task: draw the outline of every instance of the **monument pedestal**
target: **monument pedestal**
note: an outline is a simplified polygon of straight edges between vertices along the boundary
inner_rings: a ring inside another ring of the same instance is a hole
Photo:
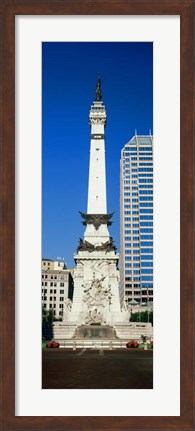
[[[114,329],[113,328],[113,327],[106,325],[105,326],[101,325],[83,325],[78,327],[77,328],[75,338],[78,339],[104,339],[102,340],[110,339],[114,339],[116,338]]]
[[[130,313],[126,310],[121,311],[118,288],[119,282],[119,272],[117,266],[119,256],[116,252],[112,239],[108,236],[106,243],[99,243],[99,239],[96,235],[96,243],[92,244],[87,241],[80,241],[77,252],[74,256],[76,267],[74,273],[74,292],[72,308],[64,314],[64,323],[68,324],[72,323],[78,326],[83,325],[102,325],[102,329],[105,325],[114,326],[115,322],[124,323],[128,323]]]
[[[121,312],[119,300],[118,283],[119,285],[119,272],[117,268],[117,264],[119,256],[115,251],[115,247],[112,240],[108,237],[106,243],[100,243],[100,239],[96,237],[96,243],[94,244],[84,241],[80,242],[77,252],[74,256],[76,267],[74,274],[74,295],[71,313],[67,316],[68,320],[75,321],[77,325],[84,324],[100,324],[104,325],[113,324],[114,316],[120,321],[124,321],[124,315],[122,320]]]

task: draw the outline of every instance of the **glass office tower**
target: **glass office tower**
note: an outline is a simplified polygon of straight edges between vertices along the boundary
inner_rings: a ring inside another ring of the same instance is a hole
[[[142,304],[153,301],[153,138],[151,135],[143,136],[135,135],[124,147],[121,152],[120,171],[120,287],[121,303],[125,298],[129,302],[133,299]]]

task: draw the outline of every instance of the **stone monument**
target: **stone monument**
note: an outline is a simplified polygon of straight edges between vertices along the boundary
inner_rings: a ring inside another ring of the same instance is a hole
[[[130,314],[126,302],[120,305],[119,298],[119,273],[118,266],[119,255],[116,251],[116,247],[113,239],[110,235],[108,228],[112,223],[112,219],[113,213],[107,213],[106,190],[105,145],[106,110],[102,100],[101,83],[99,74],[96,89],[96,97],[91,107],[89,115],[89,123],[91,131],[89,177],[88,188],[88,198],[87,213],[80,212],[85,229],[84,238],[80,238],[78,244],[77,251],[74,255],[75,265],[76,265],[73,276],[74,282],[74,287],[73,302],[67,299],[65,303],[63,321],[61,327],[56,328],[56,336],[63,339],[76,337],[79,338],[101,338],[112,339],[116,337],[122,339],[137,336],[136,328],[134,322],[130,325],[129,320]],[[141,325],[140,333],[143,333],[143,325]]]
[[[96,89],[96,96],[89,113],[89,122],[91,131],[89,175],[87,213],[79,212],[82,218],[82,222],[85,227],[84,238],[80,238],[78,243],[77,252],[74,254],[75,266],[73,277],[74,281],[74,287],[73,300],[66,299],[64,305],[63,323],[56,323],[53,325],[54,337],[58,340],[73,340],[74,343],[79,340],[85,340],[87,344],[91,340],[111,340],[118,340],[140,339],[143,333],[149,337],[152,333],[151,323],[133,322],[129,323],[130,312],[128,308],[126,299],[120,306],[119,297],[119,274],[118,265],[119,255],[116,251],[116,247],[108,229],[112,222],[113,213],[107,214],[106,193],[105,143],[106,110],[102,100],[101,81],[99,74]]]
[[[84,239],[80,238],[77,251],[74,255],[76,267],[74,271],[74,293],[72,306],[69,312],[65,313],[65,320],[80,325],[113,325],[114,322],[119,322],[128,321],[129,314],[127,310],[121,311],[118,288],[119,284],[119,273],[118,266],[119,255],[116,251],[116,247],[113,240],[109,233],[108,228],[112,223],[112,219],[113,213],[107,214],[106,189],[105,148],[106,109],[102,101],[101,85],[100,74],[96,87],[96,98],[91,107],[89,115],[89,122],[91,129],[89,178],[88,189],[88,200],[87,213],[80,212],[85,228]]]

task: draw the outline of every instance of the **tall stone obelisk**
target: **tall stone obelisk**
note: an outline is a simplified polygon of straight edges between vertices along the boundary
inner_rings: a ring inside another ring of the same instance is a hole
[[[86,226],[86,230],[84,235],[84,239],[94,245],[100,245],[110,239],[109,233],[107,227],[107,222],[110,217],[111,219],[112,213],[108,218],[107,213],[106,184],[105,150],[105,131],[107,115],[105,107],[102,101],[101,84],[100,76],[98,76],[98,80],[96,88],[96,98],[91,107],[89,115],[89,122],[91,129],[90,156],[89,171],[88,196],[87,215],[90,215],[85,219],[89,221],[90,217],[89,216],[95,215],[94,220],[96,219],[96,224],[87,222]],[[97,229],[97,223],[99,224]]]
[[[88,194],[88,201],[87,214],[107,214],[106,191],[106,184],[105,161],[105,140],[106,112],[105,107],[100,99],[102,98],[101,91],[101,82],[99,76],[96,91],[96,100],[94,101],[89,114],[89,123],[91,127],[91,134],[90,157],[89,175]]]
[[[125,318],[120,308],[118,287],[119,283],[119,272],[117,267],[119,256],[116,252],[116,248],[112,239],[109,234],[108,227],[112,223],[110,220],[113,214],[107,214],[106,191],[105,148],[106,109],[102,101],[101,84],[100,76],[99,75],[96,87],[96,98],[91,107],[89,115],[89,122],[91,129],[90,158],[87,213],[80,213],[83,219],[83,223],[86,227],[84,235],[84,240],[80,239],[76,254],[74,256],[76,267],[74,274],[74,293],[71,313],[69,313],[69,321],[74,321],[77,325],[82,324],[98,324],[103,325],[107,324],[112,325],[116,321],[121,321]]]

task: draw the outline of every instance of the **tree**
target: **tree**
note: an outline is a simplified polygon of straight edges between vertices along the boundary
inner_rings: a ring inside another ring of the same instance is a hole
[[[51,307],[48,311],[48,322],[52,323],[54,319],[54,311]]]
[[[43,306],[42,309],[42,323],[52,323],[54,320],[54,311],[51,307],[49,310],[46,310]]]
[[[152,325],[153,327],[153,311],[151,311],[145,310],[145,311],[133,313],[131,313],[130,322],[150,322]]]
[[[47,311],[42,305],[42,323],[47,323]]]

